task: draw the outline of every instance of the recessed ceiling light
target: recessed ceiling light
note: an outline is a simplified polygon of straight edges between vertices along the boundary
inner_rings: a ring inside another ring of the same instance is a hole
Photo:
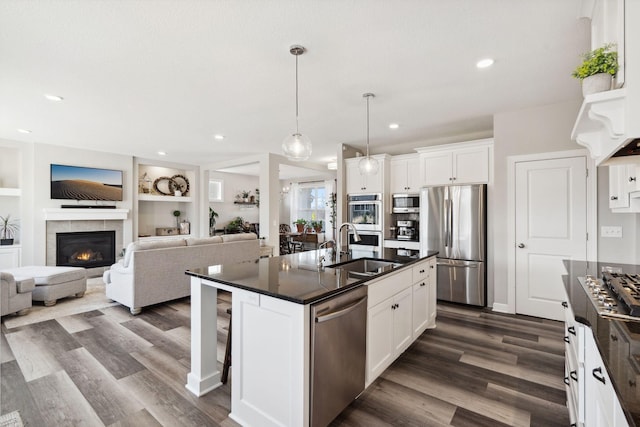
[[[490,58],[486,58],[479,61],[476,63],[477,68],[485,68],[489,67],[494,64],[494,60]]]
[[[27,129],[23,129],[19,128],[21,129],[17,129],[17,131],[24,134],[28,134],[32,133],[32,131]]]
[[[399,128],[399,124],[395,123],[391,123],[390,125],[389,123],[389,128],[392,129],[397,129]]]
[[[214,134],[214,139],[218,140],[222,140],[226,137],[225,136],[220,134],[216,134],[215,136]]]
[[[51,101],[58,102],[63,100],[64,98],[60,96],[49,94],[45,94],[44,97],[49,100]]]
[[[165,156],[167,153],[163,151],[158,151],[158,155]]]

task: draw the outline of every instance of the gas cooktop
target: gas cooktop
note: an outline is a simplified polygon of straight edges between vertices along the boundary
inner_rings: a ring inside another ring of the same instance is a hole
[[[602,279],[598,279],[591,276],[581,277],[577,278],[590,297],[590,299],[600,316],[635,321],[640,321],[640,274],[627,274],[620,272],[605,271],[602,275]]]

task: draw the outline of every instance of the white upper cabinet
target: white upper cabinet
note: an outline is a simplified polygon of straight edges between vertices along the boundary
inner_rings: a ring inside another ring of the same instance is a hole
[[[488,139],[462,143],[450,144],[416,149],[420,152],[421,182],[422,186],[480,183],[489,183],[491,174],[493,140]]]
[[[387,155],[375,155],[371,158],[378,161],[379,167],[378,173],[374,175],[362,175],[358,167],[361,157],[345,159],[346,171],[346,194],[381,193],[385,192],[385,178],[388,174],[384,167],[389,163],[386,159]]]
[[[618,158],[615,164],[609,164],[609,208],[615,213],[621,213],[640,212],[640,185],[638,181],[640,178],[640,162],[636,161],[632,163],[620,163],[627,161],[623,158]]]
[[[401,193],[418,193],[420,189],[420,160],[418,154],[413,154],[411,155],[403,155],[391,157],[390,165],[390,190],[392,194]]]

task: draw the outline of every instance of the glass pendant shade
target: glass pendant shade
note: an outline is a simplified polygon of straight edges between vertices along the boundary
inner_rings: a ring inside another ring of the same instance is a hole
[[[361,175],[374,175],[378,173],[379,167],[378,161],[368,156],[361,158],[358,166]]]
[[[307,136],[300,133],[294,133],[294,134],[287,136],[282,143],[282,149],[284,154],[289,160],[296,161],[302,161],[306,160],[310,157],[312,150],[312,145],[310,140]]]

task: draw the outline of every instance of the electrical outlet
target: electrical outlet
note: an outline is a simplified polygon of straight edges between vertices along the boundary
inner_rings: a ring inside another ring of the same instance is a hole
[[[602,226],[601,229],[601,237],[620,238],[622,238],[622,227],[620,226]]]

